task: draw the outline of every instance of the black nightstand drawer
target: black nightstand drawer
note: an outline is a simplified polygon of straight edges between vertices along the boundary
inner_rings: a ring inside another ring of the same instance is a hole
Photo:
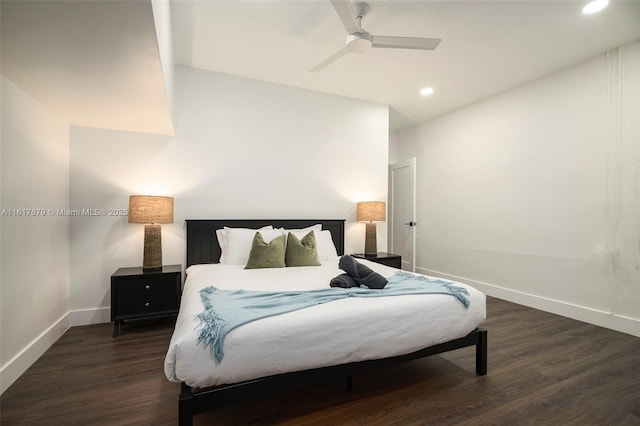
[[[118,315],[121,316],[132,315],[174,309],[178,306],[178,295],[176,291],[176,280],[174,276],[161,276],[153,279],[143,278],[124,278],[118,281],[117,295]]]
[[[169,265],[163,267],[161,271],[146,272],[139,268],[120,268],[111,277],[111,319],[114,323],[114,337],[118,335],[119,326],[123,321],[155,316],[173,315],[178,313],[181,295],[182,265]]]
[[[395,268],[400,269],[402,265],[401,260],[401,256],[396,254],[381,252],[379,252],[374,255],[366,255],[362,253],[358,253],[351,255],[355,258],[365,259],[374,262]]]
[[[382,258],[384,259],[379,259],[373,260],[374,262],[399,269],[401,266],[401,260],[398,258]]]

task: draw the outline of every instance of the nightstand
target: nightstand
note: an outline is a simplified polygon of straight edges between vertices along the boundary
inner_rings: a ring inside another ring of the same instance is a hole
[[[381,264],[399,269],[401,268],[401,256],[395,254],[383,252],[378,252],[374,255],[366,255],[362,253],[351,254],[355,258],[364,259]]]
[[[140,267],[119,268],[111,277],[111,319],[114,323],[113,337],[117,337],[120,325],[126,320],[137,319],[159,316],[173,315],[178,313],[181,295],[182,265],[169,265],[162,267],[162,271],[146,272]]]

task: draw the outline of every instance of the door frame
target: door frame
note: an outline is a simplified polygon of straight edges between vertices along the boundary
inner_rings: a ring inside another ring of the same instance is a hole
[[[392,253],[396,253],[394,246],[394,233],[393,235],[394,222],[399,219],[394,217],[394,205],[395,201],[394,186],[394,170],[409,167],[411,168],[413,184],[413,190],[412,197],[413,199],[411,217],[410,221],[416,222],[416,206],[417,202],[416,197],[416,188],[417,184],[416,179],[416,157],[413,157],[407,160],[399,161],[389,165],[389,215],[390,217],[388,230],[390,245],[390,249]],[[414,225],[412,235],[412,272],[415,272],[416,266],[416,231]]]

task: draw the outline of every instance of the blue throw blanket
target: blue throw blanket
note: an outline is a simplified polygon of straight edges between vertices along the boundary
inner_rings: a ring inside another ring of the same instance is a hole
[[[400,270],[389,278],[387,286],[379,291],[366,288],[331,288],[306,291],[274,292],[235,290],[222,290],[211,286],[200,290],[201,299],[205,310],[194,317],[200,322],[196,329],[200,330],[197,343],[209,347],[214,355],[216,363],[220,363],[224,355],[223,348],[226,335],[235,328],[250,322],[349,297],[377,297],[422,294],[448,294],[457,298],[466,308],[469,304],[468,291],[464,288],[454,285],[449,281],[414,275]]]

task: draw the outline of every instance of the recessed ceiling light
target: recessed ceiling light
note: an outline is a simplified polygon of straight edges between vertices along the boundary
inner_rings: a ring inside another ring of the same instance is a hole
[[[608,5],[609,1],[610,0],[594,0],[589,3],[583,7],[582,12],[585,14],[593,14],[598,12],[602,10]]]
[[[433,94],[434,93],[434,89],[431,87],[425,87],[420,90],[420,94],[423,96],[429,96]]]

